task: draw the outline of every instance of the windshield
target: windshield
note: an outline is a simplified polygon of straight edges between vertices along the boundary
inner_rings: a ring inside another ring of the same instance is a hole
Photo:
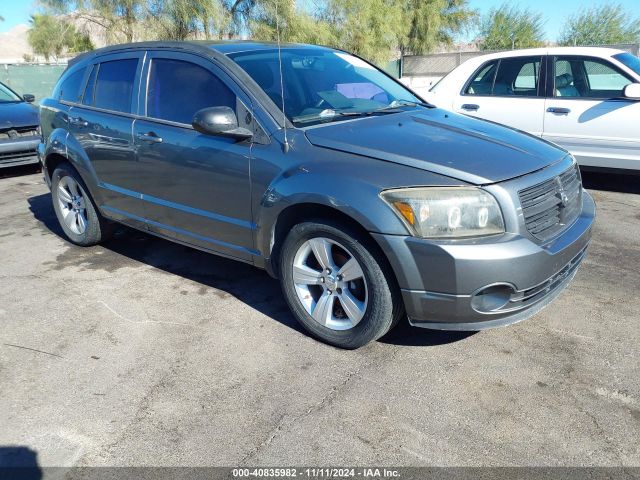
[[[629,53],[621,53],[619,54],[613,55],[613,57],[635,72],[636,74],[640,75],[640,58],[637,57]]]
[[[6,86],[0,82],[0,103],[15,102],[19,102],[23,100],[14,92]]]
[[[285,114],[295,126],[305,126],[343,119],[347,117],[381,113],[393,113],[402,107],[414,106],[422,101],[401,85],[374,67],[360,59],[346,53],[318,48],[286,48],[281,51],[284,83],[284,92]],[[278,107],[282,107],[282,93],[277,49],[254,52],[242,52],[228,55],[252,77]]]

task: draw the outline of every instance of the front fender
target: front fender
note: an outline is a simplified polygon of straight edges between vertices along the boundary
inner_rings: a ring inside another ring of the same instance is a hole
[[[284,210],[295,205],[308,204],[318,205],[337,210],[351,218],[369,232],[383,233],[393,235],[407,235],[407,229],[397,215],[380,197],[380,192],[390,188],[424,185],[460,185],[460,181],[411,167],[316,147],[312,147],[311,151],[300,152],[302,158],[314,159],[290,163],[290,167],[271,182],[254,211],[257,226],[256,239],[256,246],[265,258],[269,258],[274,245],[276,225],[280,216]]]

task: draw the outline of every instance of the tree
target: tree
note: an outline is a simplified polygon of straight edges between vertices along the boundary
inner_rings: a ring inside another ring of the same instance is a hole
[[[328,23],[329,29],[329,45],[353,52],[375,63],[383,63],[388,61],[398,54],[398,40],[402,35],[403,21],[403,12],[394,1],[386,0],[332,0],[328,3],[327,10],[322,15],[322,19]]]
[[[112,41],[118,41],[123,40],[127,42],[134,41],[138,28],[147,11],[148,0],[40,0],[41,4],[55,12],[65,14],[72,18],[77,19],[100,26]]]
[[[562,45],[603,45],[621,43],[635,43],[640,41],[640,17],[634,17],[619,4],[609,4],[582,10],[578,13],[569,17],[564,24],[558,43]]]
[[[207,39],[213,36],[221,38],[228,32],[231,21],[230,16],[219,0],[202,0],[198,1],[188,0],[155,0],[149,8],[149,20],[153,30],[152,34],[156,38],[179,40],[202,36]]]
[[[295,0],[266,0],[254,3],[253,8],[249,15],[249,28],[253,38],[265,41],[276,41],[279,37],[282,42],[294,42],[324,44],[332,43],[330,29],[327,22],[315,17],[298,7]]]
[[[35,54],[43,55],[48,62],[52,57],[55,61],[64,53],[76,53],[88,50],[93,49],[90,39],[87,35],[76,31],[74,26],[60,17],[44,14],[38,14],[32,16],[30,20],[31,26],[28,32],[28,41]]]
[[[452,45],[457,35],[471,25],[477,16],[477,12],[469,8],[467,0],[405,0],[399,2],[403,12],[403,27],[399,40],[399,47],[402,54],[408,52],[418,55],[429,53],[439,46],[448,46]]]
[[[505,3],[497,9],[492,9],[482,19],[480,25],[480,49],[485,50],[502,50],[542,46],[544,42],[544,21],[541,13],[511,5]]]

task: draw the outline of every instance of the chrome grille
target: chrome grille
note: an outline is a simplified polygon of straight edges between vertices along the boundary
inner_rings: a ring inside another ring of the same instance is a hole
[[[552,238],[563,231],[576,220],[580,213],[582,205],[582,189],[580,173],[577,164],[574,165],[559,175],[543,182],[518,192],[527,229],[533,236],[542,241]]]

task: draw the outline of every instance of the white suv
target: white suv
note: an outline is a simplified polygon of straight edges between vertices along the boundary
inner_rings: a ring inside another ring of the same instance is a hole
[[[424,96],[439,107],[501,123],[533,134],[558,144],[571,152],[582,166],[640,170],[640,58],[624,51],[607,48],[559,47],[502,52],[473,58],[456,68],[439,82]]]

